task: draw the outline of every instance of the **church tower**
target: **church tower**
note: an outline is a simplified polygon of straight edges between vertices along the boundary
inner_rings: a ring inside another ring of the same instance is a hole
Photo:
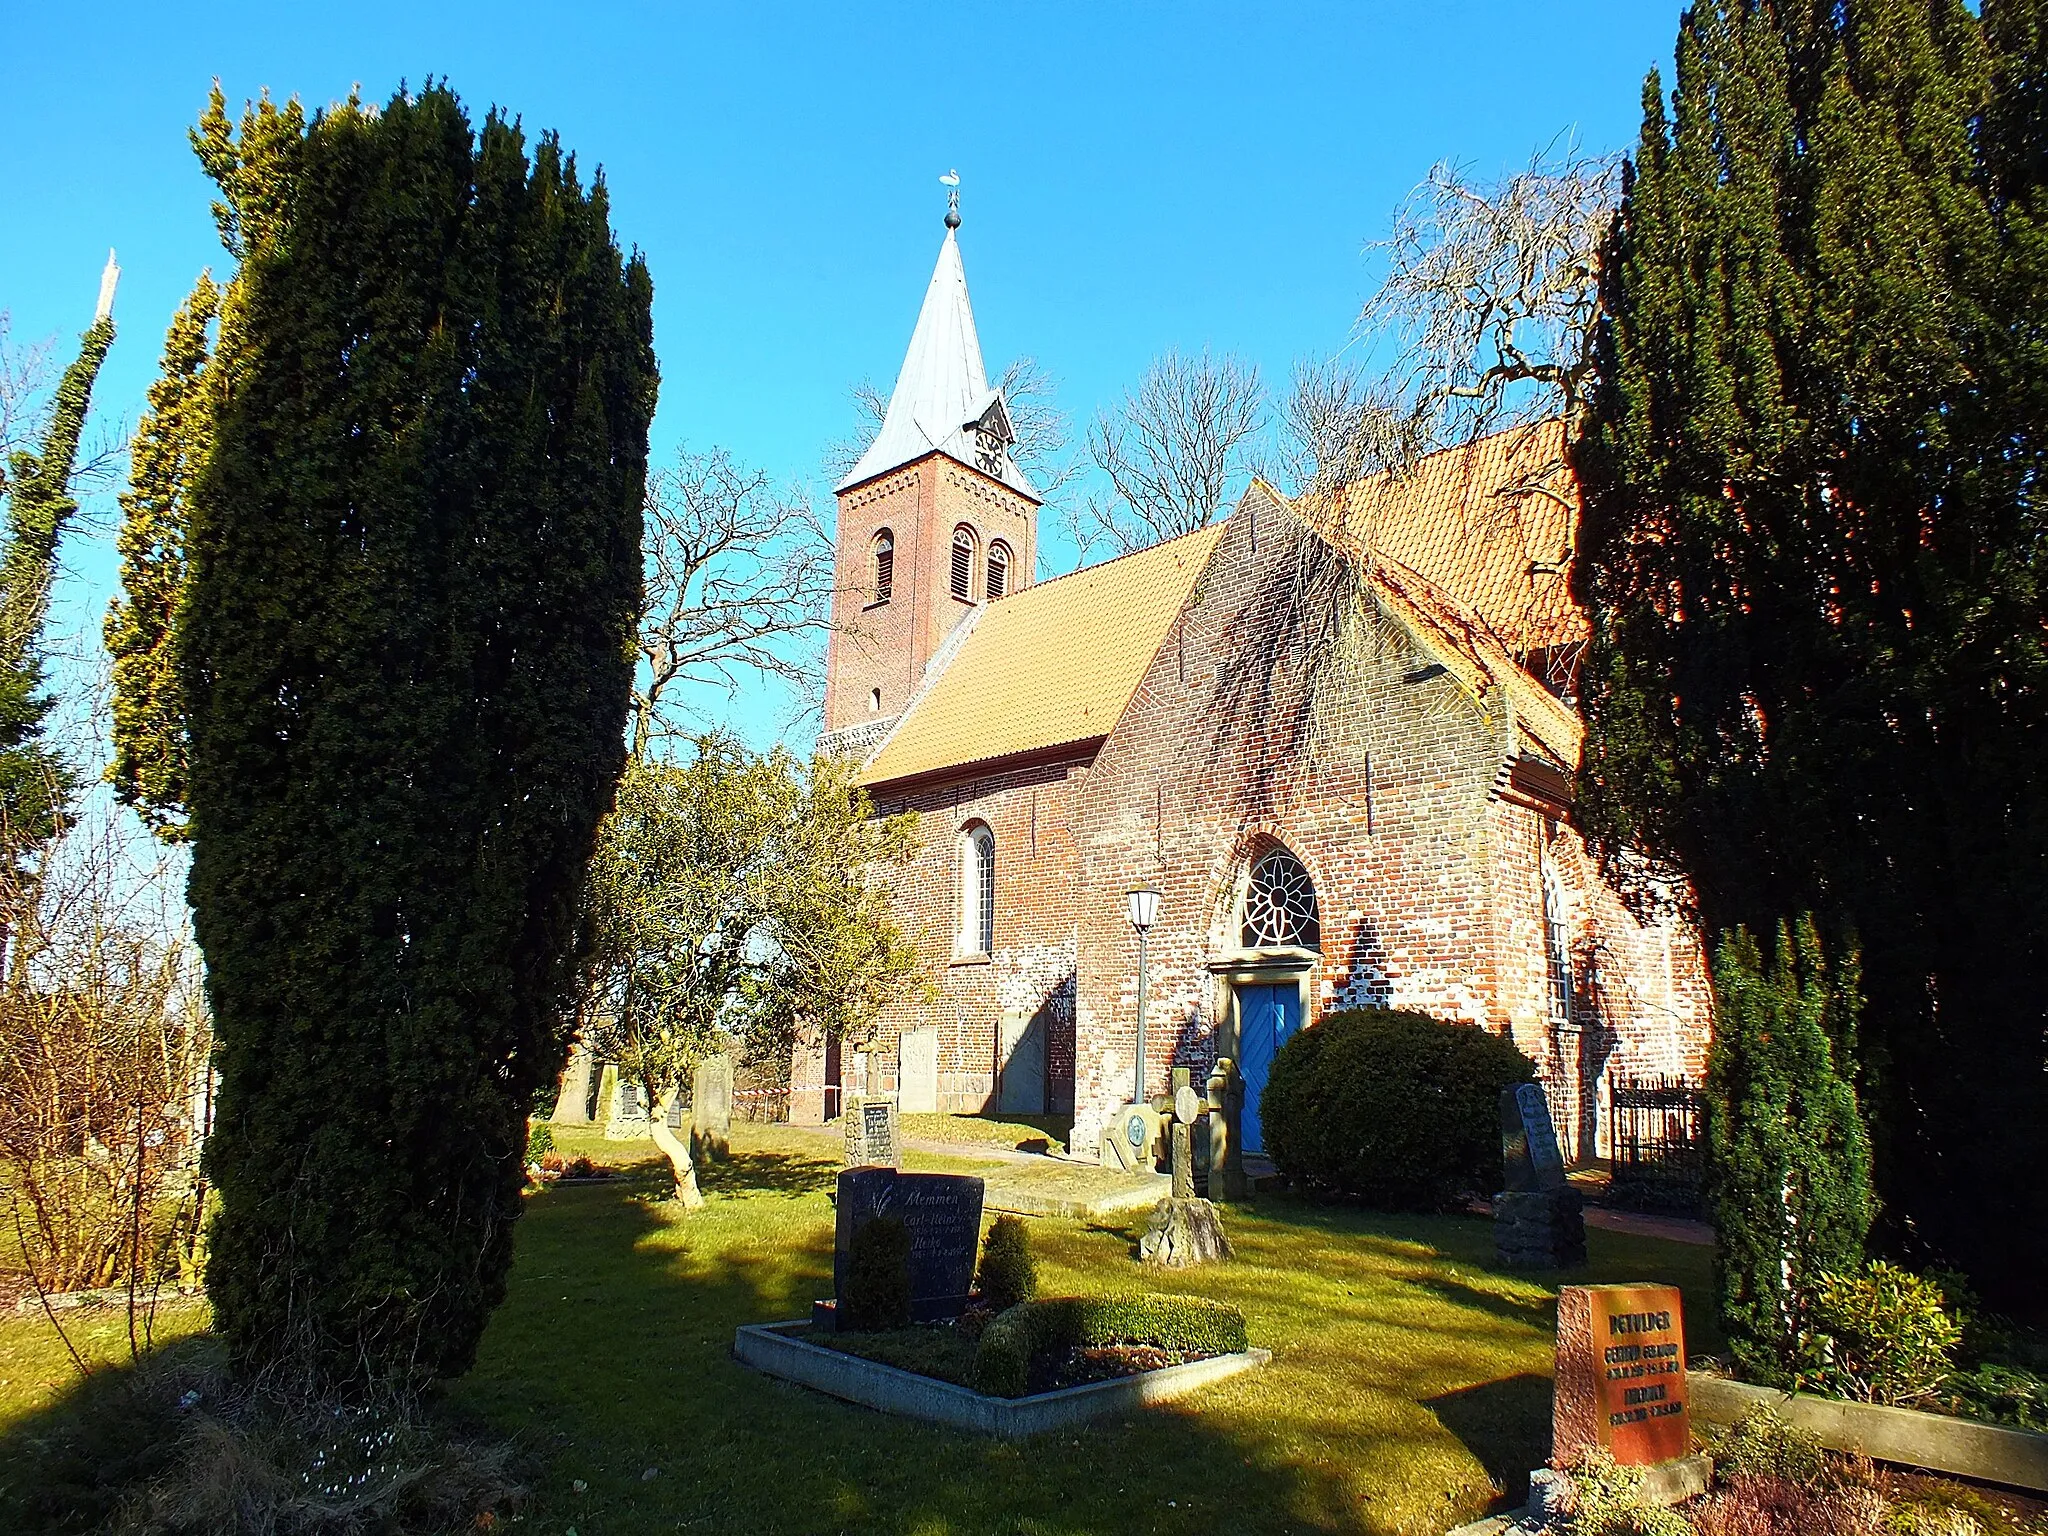
[[[850,472],[837,486],[836,584],[821,749],[865,755],[901,713],[946,641],[981,605],[1031,585],[1036,559],[1036,516],[1041,499],[1012,457],[1015,435],[1002,392],[987,381],[957,239],[960,222],[956,190],[946,217],[946,235],[880,430]]]

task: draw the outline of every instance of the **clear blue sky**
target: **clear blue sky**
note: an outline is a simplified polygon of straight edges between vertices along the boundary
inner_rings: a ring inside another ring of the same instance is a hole
[[[963,249],[989,367],[1029,352],[1060,381],[1059,404],[1080,423],[1115,401],[1164,348],[1236,350],[1282,381],[1293,359],[1337,348],[1374,277],[1368,251],[1402,196],[1442,157],[1493,176],[1569,129],[1594,151],[1632,145],[1644,71],[1669,61],[1680,0],[1182,3],[574,5],[490,4],[40,5],[10,0],[0,58],[0,139],[10,150],[0,241],[0,298],[18,340],[74,335],[88,323],[107,247],[121,255],[120,335],[95,404],[133,423],[170,315],[201,267],[224,265],[186,132],[217,75],[234,103],[264,88],[322,105],[357,84],[374,101],[403,79],[445,74],[477,115],[501,102],[607,171],[620,240],[645,251],[656,282],[656,344],[663,376],[655,449],[718,445],[823,495],[822,450],[850,428],[849,384],[892,381],[942,232],[938,172],[957,166],[963,179]],[[77,622],[102,609],[113,582],[109,535],[67,551],[74,573],[61,612]]]

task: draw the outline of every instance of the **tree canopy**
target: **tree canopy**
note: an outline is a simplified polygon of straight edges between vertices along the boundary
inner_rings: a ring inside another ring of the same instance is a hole
[[[1613,870],[1687,875],[1708,930],[1770,932],[1797,911],[1862,935],[1866,965],[1863,1083],[1891,1242],[1969,1269],[1987,1292],[2010,1301],[2048,1264],[2048,1187],[2017,1174],[2048,1155],[2048,768],[2048,634],[2042,600],[2048,558],[2038,501],[2044,398],[2040,176],[2048,119],[2035,109],[2044,40],[2036,0],[1986,0],[1981,21],[1961,0],[1702,0],[1681,22],[1673,94],[1647,80],[1642,133],[1601,265],[1603,306],[1590,425],[1574,452],[1586,503],[1577,581],[1595,624],[1583,685],[1589,732],[1579,793],[1586,825]]]
[[[879,878],[914,849],[914,817],[875,818],[846,761],[826,756],[803,764],[782,749],[753,754],[728,735],[698,737],[689,761],[636,760],[629,766],[590,867],[585,896],[579,1015],[596,1048],[643,1088],[651,1114],[664,1110],[698,1057],[736,1044],[750,1059],[786,1058],[798,1033],[862,1043],[886,999],[915,982],[916,958],[891,916]],[[678,1167],[678,1184],[687,1187],[688,1169]]]
[[[625,755],[649,424],[656,396],[647,269],[615,245],[603,178],[587,183],[552,135],[533,144],[499,112],[475,129],[453,91],[437,84],[369,110],[352,100],[307,120],[264,103],[231,122],[217,91],[196,136],[237,272],[223,300],[206,460],[190,486],[174,650],[186,729],[192,901],[219,1043],[218,1119],[205,1158],[222,1200],[207,1280],[218,1326],[245,1367],[300,1360],[322,1377],[447,1375],[465,1370],[504,1286],[520,1199],[527,1108],[561,1066],[575,896]]]

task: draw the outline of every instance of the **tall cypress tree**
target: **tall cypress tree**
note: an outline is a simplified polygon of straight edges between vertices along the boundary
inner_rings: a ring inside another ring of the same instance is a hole
[[[1811,909],[1862,933],[1867,959],[1866,1080],[1892,1242],[1969,1268],[1989,1294],[2023,1302],[2048,1257],[2048,1186],[2013,1175],[2048,1156],[2048,901],[2048,681],[2039,580],[2048,551],[2035,507],[2040,415],[2016,407],[2043,375],[2013,339],[2041,323],[2021,309],[2011,230],[1987,155],[2015,72],[1961,0],[1704,0],[1683,18],[1670,111],[1655,78],[1605,270],[1599,389],[1576,460],[1588,500],[1578,581],[1596,620],[1584,699],[1590,730],[1581,792],[1590,829],[1607,852],[1644,849],[1690,876],[1708,929],[1772,931],[1786,914]]]
[[[350,101],[289,132],[289,114],[246,115],[238,135],[216,99],[196,135],[241,265],[222,315],[212,444],[191,495],[185,549],[190,575],[175,640],[189,740],[191,894],[220,1047],[221,1088],[207,1163],[223,1199],[208,1280],[218,1323],[245,1365],[302,1359],[326,1376],[451,1374],[466,1369],[509,1266],[528,1107],[565,1052],[559,1021],[573,900],[622,761],[640,573],[641,499],[656,383],[647,270],[614,244],[602,178],[587,187],[552,136],[529,151],[519,128],[494,112],[476,133],[452,91],[433,85],[370,112]]]
[[[1707,1125],[1711,1155],[1709,1192],[1718,1235],[1716,1266],[1718,1311],[1732,1350],[1749,1380],[1788,1385],[1802,1360],[1821,1277],[1858,1269],[1871,1220],[1870,1149],[1854,1090],[1847,1079],[1860,1003],[1855,949],[1845,945],[1831,967],[1812,919],[1804,916],[1793,928],[1780,927],[1768,962],[1748,930],[1739,927],[1722,940],[1715,958],[1716,1037],[1708,1060]]]
[[[129,487],[120,500],[124,518],[118,538],[123,596],[112,605],[103,632],[113,663],[113,757],[106,774],[122,801],[135,806],[152,829],[169,842],[183,839],[186,736],[174,651],[178,612],[185,590],[185,528],[191,485],[204,464],[212,435],[212,401],[207,393],[208,328],[219,308],[219,293],[209,276],[203,275],[169,327],[160,367],[131,450]]]
[[[0,497],[6,504],[5,542],[0,542],[0,856],[15,862],[48,840],[59,829],[74,782],[69,768],[42,738],[53,701],[45,691],[44,633],[60,538],[78,509],[73,482],[94,384],[114,338],[110,286],[103,287],[102,312],[81,338],[79,354],[61,376],[37,452],[16,451],[0,474]],[[105,284],[117,275],[110,258]]]

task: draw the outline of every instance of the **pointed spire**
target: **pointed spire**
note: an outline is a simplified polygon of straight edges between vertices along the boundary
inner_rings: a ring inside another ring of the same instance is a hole
[[[879,433],[836,490],[843,490],[939,450],[1038,501],[1038,494],[1012,460],[1007,447],[1014,438],[1000,390],[992,390],[988,383],[955,231],[958,225],[957,191],[949,201],[947,232]]]

